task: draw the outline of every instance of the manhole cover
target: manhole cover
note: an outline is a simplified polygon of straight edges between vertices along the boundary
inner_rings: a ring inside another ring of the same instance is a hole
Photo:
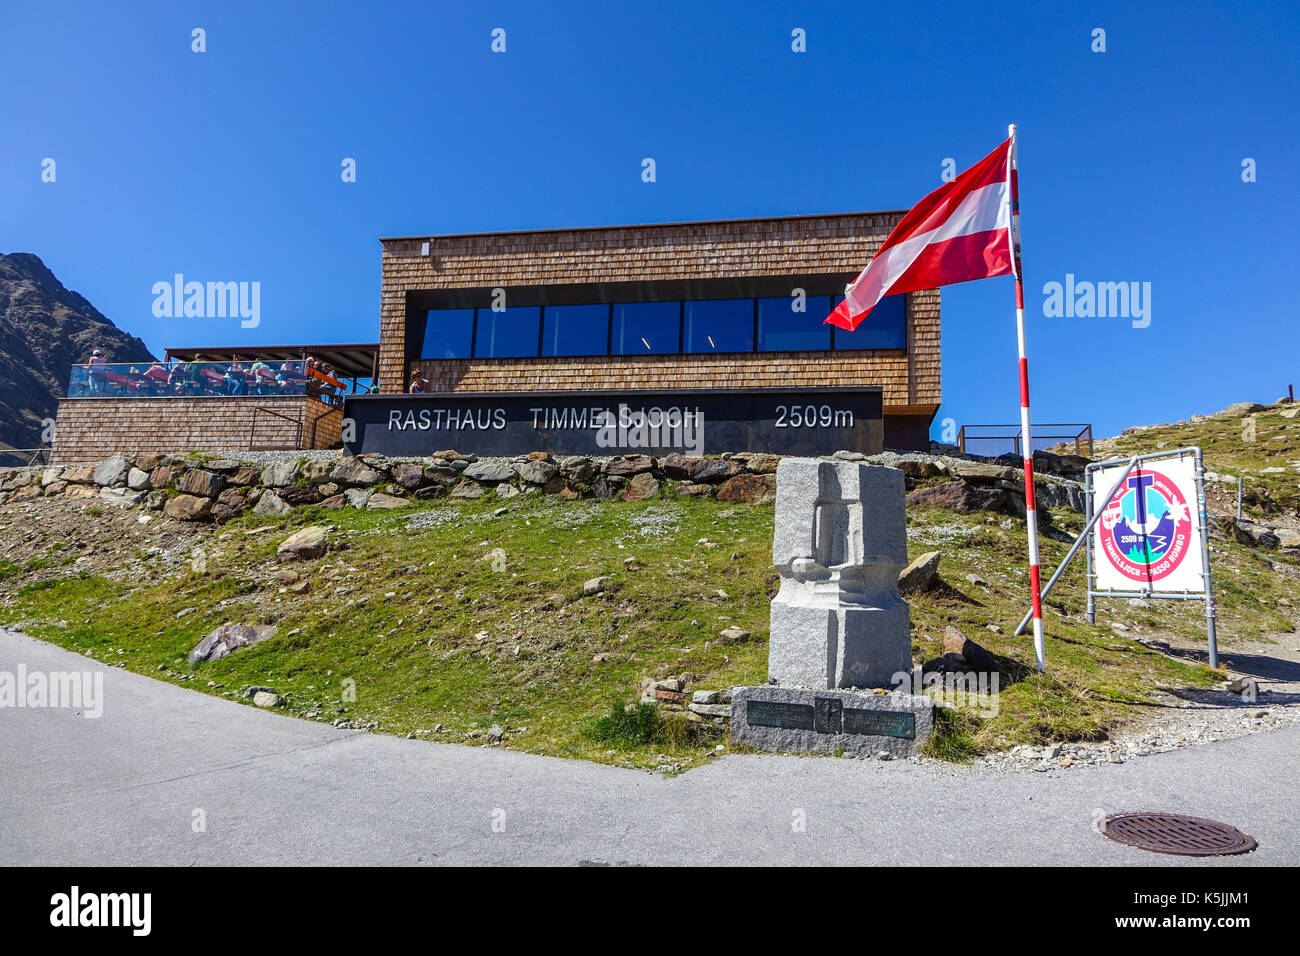
[[[1101,834],[1116,842],[1157,853],[1191,856],[1211,856],[1240,854],[1254,850],[1257,845],[1254,838],[1227,824],[1206,819],[1170,813],[1127,813],[1108,816],[1102,823]]]

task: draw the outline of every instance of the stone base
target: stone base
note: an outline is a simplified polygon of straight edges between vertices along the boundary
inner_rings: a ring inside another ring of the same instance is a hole
[[[898,758],[916,754],[932,732],[934,702],[928,697],[889,693],[863,693],[839,690],[815,690],[770,686],[735,687],[732,692],[731,742],[773,752],[849,753],[870,757],[884,751]]]
[[[846,605],[834,607],[801,606],[785,603],[778,594],[770,606],[769,677],[782,687],[829,688],[891,688],[895,673],[910,671],[912,663],[908,605],[896,596],[877,607]]]

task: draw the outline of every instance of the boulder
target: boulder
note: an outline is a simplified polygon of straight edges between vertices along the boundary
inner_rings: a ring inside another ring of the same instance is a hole
[[[0,483],[0,491],[12,491],[30,486],[39,487],[40,478],[30,471],[13,471],[7,473],[7,477]]]
[[[471,464],[464,470],[463,474],[466,479],[476,482],[496,483],[513,479],[515,475],[515,471],[509,464],[498,461],[479,461]]]
[[[63,467],[54,466],[43,469],[40,479],[42,487],[48,486],[56,481],[62,480],[64,471]]]
[[[151,486],[149,478],[149,473],[133,466],[128,472],[127,479],[127,487],[133,490],[140,491],[149,490]]]
[[[925,662],[922,666],[922,672],[927,675],[933,673],[963,673],[968,672],[971,666],[961,654],[955,653],[947,653],[942,656]]]
[[[415,498],[421,500],[427,500],[437,498],[444,496],[448,493],[446,486],[439,484],[433,484],[420,489],[413,494]],[[510,487],[506,485],[499,485],[498,492],[501,488]]]
[[[266,490],[258,498],[252,510],[254,514],[265,516],[279,516],[291,511],[291,507],[274,491]]]
[[[674,452],[664,457],[660,464],[664,473],[668,478],[676,480],[691,480],[692,471],[698,462],[704,460],[697,457],[687,456]]]
[[[513,465],[513,471],[524,481],[533,485],[545,485],[553,479],[559,473],[559,469],[553,464],[545,460],[530,460],[522,462],[518,462]]]
[[[474,499],[481,498],[485,492],[483,486],[476,481],[470,480],[466,480],[459,483],[451,493],[451,497],[462,499]]]
[[[223,624],[204,636],[189,653],[187,659],[191,665],[220,659],[241,648],[254,645],[275,635],[276,629],[274,625],[251,625]]]
[[[1062,480],[1063,481],[1035,482],[1036,500],[1039,508],[1068,507],[1080,514],[1085,513],[1085,493],[1082,485],[1077,482]]]
[[[754,474],[742,473],[730,479],[720,487],[717,494],[718,500],[730,502],[744,502],[758,504],[769,504],[775,502],[776,492],[776,476],[772,474]]]
[[[742,467],[738,462],[720,459],[714,459],[704,458],[699,460],[692,468],[689,476],[690,480],[696,483],[722,483],[742,473]]]
[[[349,456],[342,459],[331,471],[329,477],[331,481],[345,488],[354,488],[365,487],[379,482],[382,477],[380,473],[356,457]]]
[[[377,492],[369,496],[365,504],[366,509],[388,509],[399,508],[409,506],[411,502],[403,498],[381,492]]]
[[[410,491],[418,490],[426,481],[424,467],[414,463],[404,462],[393,465],[390,472],[395,482],[403,488]]]
[[[282,562],[301,560],[310,560],[322,557],[327,553],[329,545],[327,528],[321,526],[309,526],[296,532],[281,542],[277,548],[277,558]]]
[[[613,579],[609,576],[600,576],[585,581],[583,587],[583,593],[586,597],[598,594],[609,589]]]
[[[186,494],[181,494],[166,500],[163,510],[165,514],[176,519],[186,521],[199,521],[208,519],[211,514],[213,503],[210,499],[203,497]]]
[[[950,654],[958,654],[976,671],[991,673],[998,671],[997,661],[989,651],[967,637],[955,627],[947,626],[944,631],[942,646],[946,656]]]
[[[562,459],[559,463],[559,468],[562,475],[571,481],[586,482],[593,478],[597,472],[597,468],[592,459],[582,456],[571,456]]]
[[[196,469],[187,472],[177,484],[177,490],[185,494],[211,498],[215,498],[225,486],[225,479],[220,475],[201,469]]]
[[[270,691],[260,690],[253,694],[253,701],[254,705],[260,708],[274,708],[283,706],[286,700],[283,696]]]
[[[1239,542],[1248,546],[1272,549],[1278,548],[1281,542],[1273,528],[1244,518],[1238,518],[1233,524],[1233,530],[1234,536]]]
[[[285,502],[293,506],[309,505],[319,503],[326,496],[318,485],[308,484],[304,485],[292,485],[278,489],[278,494]]]
[[[675,493],[682,496],[702,498],[711,497],[715,494],[717,490],[716,486],[704,484],[700,484],[688,482],[684,482],[676,486]]]
[[[779,455],[760,453],[753,453],[742,456],[733,456],[733,460],[740,461],[746,471],[759,474],[774,474],[781,459]]]
[[[931,460],[903,459],[892,464],[904,473],[904,477],[916,480],[936,477],[946,472],[939,464]]]
[[[622,497],[629,501],[640,501],[655,497],[659,494],[660,485],[650,472],[644,472],[634,476],[623,490]]]
[[[324,459],[310,459],[302,464],[300,474],[308,482],[314,484],[322,484],[330,480],[331,472],[335,466],[332,461]]]
[[[323,499],[320,503],[320,507],[332,510],[339,510],[347,506],[347,500],[343,494],[339,493]]]
[[[969,461],[957,461],[949,465],[949,472],[959,477],[979,482],[1000,481],[1014,482],[1023,479],[1023,471],[1009,466]]]
[[[610,459],[602,467],[602,473],[608,476],[619,477],[629,477],[638,473],[652,471],[656,465],[655,459],[647,455],[633,454]]]
[[[95,466],[82,466],[73,468],[65,469],[62,478],[72,484],[93,484],[94,480]],[[153,483],[157,488],[157,482]]]
[[[1267,406],[1252,402],[1238,402],[1230,405],[1220,411],[1208,416],[1212,419],[1226,419],[1241,418],[1251,414],[1267,410]]]
[[[124,456],[119,454],[104,460],[94,467],[93,478],[93,483],[100,486],[117,487],[125,485],[130,467],[128,460]]]
[[[139,503],[145,497],[146,491],[132,491],[126,488],[102,487],[99,492],[99,498],[120,507],[130,507]],[[41,490],[38,485],[31,485],[28,489],[34,494],[39,494]]]
[[[591,483],[591,490],[594,497],[601,499],[615,498],[625,483],[622,479],[602,476]]]
[[[211,517],[218,523],[223,523],[243,514],[247,507],[247,502],[244,492],[238,488],[231,487],[223,490],[217,497],[211,509]]]
[[[263,486],[267,487],[280,488],[292,484],[300,470],[300,463],[294,459],[290,461],[276,462],[266,467],[261,473],[260,481]]]
[[[43,486],[42,491],[42,495],[51,496],[61,494],[68,486],[68,482],[61,480],[57,480],[47,485]]]
[[[436,462],[425,467],[424,472],[425,481],[434,482],[443,482],[457,479],[460,475],[460,471],[445,462]]]
[[[959,512],[968,512],[978,510],[999,510],[1006,504],[1008,492],[1001,488],[977,486],[964,481],[953,481],[916,490],[907,496],[907,504],[943,508]]]
[[[1072,454],[1060,455],[1044,450],[1039,450],[1034,452],[1034,465],[1036,473],[1047,473],[1065,476],[1077,476],[1082,474],[1092,460],[1086,457]]]
[[[938,551],[923,553],[912,561],[899,576],[898,583],[900,592],[918,591],[923,590],[931,586],[937,578],[941,555]]]
[[[212,459],[204,462],[203,466],[208,470],[227,475],[233,473],[243,466],[241,462],[233,459]],[[139,461],[137,461],[137,466],[142,467]]]
[[[372,489],[353,488],[348,489],[343,492],[345,498],[351,507],[359,509],[365,508],[371,496],[375,493]]]
[[[170,466],[166,466],[160,465],[151,471],[149,478],[151,487],[159,489],[168,487],[172,480],[174,475],[179,475],[179,472],[174,472]]]

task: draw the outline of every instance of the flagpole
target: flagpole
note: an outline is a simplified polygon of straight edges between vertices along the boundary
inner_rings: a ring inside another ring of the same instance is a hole
[[[1024,309],[1023,280],[1019,228],[1018,163],[1017,156],[1017,126],[1012,124],[1008,128],[1010,141],[1008,170],[1011,202],[1011,219],[1010,238],[1015,286],[1021,416],[1021,433],[1024,467],[1026,529],[1028,538],[1033,636],[1037,672],[1045,672],[1045,650],[1042,617],[1036,503],[1034,476]]]

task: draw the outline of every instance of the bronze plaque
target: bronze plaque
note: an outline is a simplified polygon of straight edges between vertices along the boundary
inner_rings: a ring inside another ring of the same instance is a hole
[[[749,700],[746,706],[746,723],[751,726],[761,726],[785,729],[813,730],[815,725],[814,718],[814,709],[813,705],[776,701]]]
[[[915,714],[905,711],[872,710],[852,708],[843,711],[843,729],[845,733],[864,735],[885,736],[907,739],[915,739]]]

